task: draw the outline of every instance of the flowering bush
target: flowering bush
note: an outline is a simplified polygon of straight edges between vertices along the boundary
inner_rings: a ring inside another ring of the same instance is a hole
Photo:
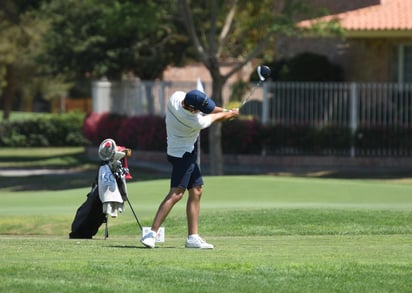
[[[119,131],[121,125],[124,118],[120,115],[116,114],[111,114],[105,113],[100,117],[99,122],[97,125],[96,133],[99,143],[105,139],[107,138],[111,138],[115,140],[116,141],[118,141]]]
[[[102,115],[98,114],[94,112],[90,112],[85,118],[83,124],[83,135],[84,135],[86,139],[93,143],[97,142],[99,139],[97,133],[97,126],[99,125],[99,121]]]
[[[111,138],[115,140],[118,145],[123,145],[133,149],[146,150],[166,150],[166,133],[164,119],[158,116],[149,115],[145,116],[131,117],[122,116],[114,114],[103,113],[103,114],[92,113],[87,116],[84,122],[83,132],[85,136],[92,144],[97,145],[106,138]]]
[[[142,116],[125,118],[122,123],[118,135],[118,139],[120,144],[127,146],[131,148],[142,150],[147,150],[164,151],[166,148],[166,131],[164,119],[158,116],[146,115],[147,116]]]

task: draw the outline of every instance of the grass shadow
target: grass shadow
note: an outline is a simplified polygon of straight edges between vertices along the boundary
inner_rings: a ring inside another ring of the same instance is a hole
[[[65,170],[61,169],[33,169],[33,172],[41,170],[45,171],[48,174],[15,176],[0,176],[0,189],[6,189],[12,191],[33,191],[50,190],[54,191],[90,187],[93,183],[97,175],[98,170],[98,166],[96,163],[93,168],[77,169],[69,169]],[[128,180],[128,183],[158,179],[163,178],[168,178],[169,174],[164,173],[148,169],[131,169],[132,179]],[[31,172],[26,169],[21,169],[21,172]],[[20,173],[18,169],[13,169],[14,172]]]
[[[12,149],[0,149],[0,189],[12,191],[33,191],[50,190],[54,191],[79,188],[90,187],[96,178],[100,162],[93,161],[89,159],[83,148],[76,147],[72,148],[22,148],[14,150]],[[129,166],[133,178],[129,182],[149,180],[169,177],[169,175],[159,171]]]

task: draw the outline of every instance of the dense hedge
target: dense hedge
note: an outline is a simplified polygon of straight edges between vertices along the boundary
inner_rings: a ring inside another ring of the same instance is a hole
[[[392,129],[361,128],[353,135],[349,127],[330,125],[319,128],[303,125],[283,126],[285,125],[264,126],[256,120],[247,120],[240,119],[222,122],[222,147],[225,154],[260,154],[264,151],[268,154],[348,154],[352,145],[355,144],[357,151],[362,152],[390,147],[396,148],[412,146],[412,130],[400,130],[394,133]],[[113,114],[100,114],[92,113],[85,119],[84,128],[84,133],[86,137],[92,144],[97,145],[104,139],[108,137],[115,139],[118,144],[141,150],[157,150],[162,151],[166,149],[166,135],[164,119],[157,116],[123,117]],[[201,143],[202,151],[208,153],[209,146],[208,129],[201,132]]]
[[[223,152],[227,154],[278,154],[348,154],[353,144],[358,155],[412,155],[412,128],[380,126],[360,127],[353,135],[348,127],[330,125],[319,128],[303,125],[284,126],[284,125],[265,126],[256,120],[239,119],[222,122],[222,144]],[[133,117],[126,117],[113,114],[104,114],[90,113],[86,117],[78,112],[69,114],[47,115],[28,120],[0,123],[0,146],[13,147],[54,146],[81,146],[87,144],[98,145],[106,138],[112,138],[119,144],[138,150],[166,151],[166,132],[164,118],[152,115]],[[209,148],[208,128],[201,132],[201,143],[202,151],[207,153]]]
[[[381,126],[371,126],[367,127],[359,127],[356,132],[354,136],[354,141],[356,148],[361,151],[368,152],[366,151],[372,152],[374,151],[383,154],[387,153],[387,150],[395,150],[390,154],[412,155],[412,128],[405,127]]]
[[[19,121],[3,122],[0,125],[0,146],[9,147],[26,147],[49,146],[77,146],[85,144],[85,139],[82,132],[82,127],[84,119],[84,114],[78,113],[67,113],[69,114],[47,115],[41,116],[31,119],[27,119]]]

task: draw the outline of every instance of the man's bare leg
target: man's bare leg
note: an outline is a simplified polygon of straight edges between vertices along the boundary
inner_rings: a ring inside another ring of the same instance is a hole
[[[176,187],[172,187],[167,195],[160,205],[157,212],[150,230],[157,232],[161,225],[168,215],[175,204],[182,199],[185,190],[181,188]]]
[[[197,186],[190,189],[186,207],[187,220],[188,228],[188,235],[198,234],[198,222],[200,211],[200,201],[202,194],[202,186]]]

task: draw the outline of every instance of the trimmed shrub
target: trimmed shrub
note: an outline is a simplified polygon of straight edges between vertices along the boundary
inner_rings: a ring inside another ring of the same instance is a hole
[[[267,153],[282,153],[291,154],[296,153],[317,154],[321,154],[328,150],[342,150],[349,149],[351,145],[351,133],[349,127],[326,126],[322,128],[316,128],[311,126],[301,125],[293,125],[289,126],[281,125],[277,125],[273,126],[266,126],[263,130],[263,144]]]
[[[82,131],[82,127],[84,118],[84,114],[74,113],[67,113],[69,114],[49,115],[38,118],[22,120],[23,121],[5,122],[1,123],[0,132],[0,145],[10,147],[30,147],[53,146],[75,146],[84,145],[85,141]]]
[[[412,128],[402,127],[378,126],[372,126],[370,127],[362,127],[358,128],[354,136],[354,140],[356,148],[360,151],[372,151],[390,149],[394,149],[407,154],[412,154]]]
[[[348,150],[351,146],[352,138],[351,129],[348,127],[330,125],[319,129],[318,132],[316,142],[321,150],[323,149]]]

